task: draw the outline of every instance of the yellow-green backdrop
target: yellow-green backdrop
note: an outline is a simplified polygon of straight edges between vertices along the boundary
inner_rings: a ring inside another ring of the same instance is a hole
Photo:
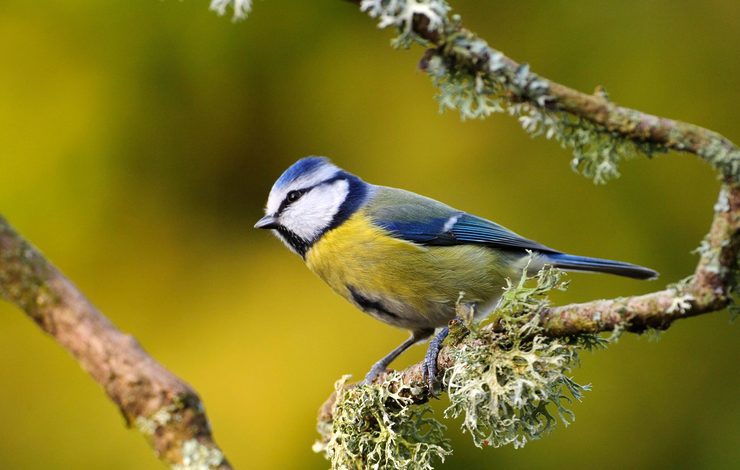
[[[300,155],[321,154],[372,182],[407,188],[492,219],[543,243],[576,253],[638,262],[661,271],[661,281],[650,283],[600,276],[572,275],[572,287],[558,302],[647,292],[688,275],[696,260],[691,253],[707,229],[718,186],[709,167],[692,156],[674,154],[624,163],[622,179],[600,188],[569,170],[569,154],[550,141],[530,139],[511,118],[499,115],[485,121],[462,122],[455,113],[438,114],[429,80],[415,68],[422,49],[397,52],[388,47],[390,35],[346,1],[259,0],[247,22],[235,24],[208,11],[207,0],[100,2],[89,0],[4,0],[0,5],[0,212],[65,272],[121,328],[136,335],[148,351],[201,392],[220,443],[237,468],[325,468],[328,464],[311,452],[316,411],[342,373],[361,376],[374,361],[406,337],[404,333],[373,321],[333,294],[270,234],[252,230],[273,180]],[[704,125],[740,142],[740,3],[733,0],[530,0],[486,2],[463,0],[451,2],[469,27],[540,74],[587,91],[600,83],[622,104]],[[740,463],[739,330],[721,313],[679,322],[657,341],[629,335],[605,351],[586,353],[575,378],[594,387],[575,407],[577,422],[521,449],[477,449],[450,423],[457,449],[444,468],[728,468]],[[140,434],[126,429],[119,412],[74,361],[15,307],[0,303],[0,469],[161,469]],[[399,360],[401,366],[421,358],[420,347]]]

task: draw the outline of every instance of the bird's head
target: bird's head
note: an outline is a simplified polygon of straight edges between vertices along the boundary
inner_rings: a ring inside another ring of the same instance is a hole
[[[297,161],[284,172],[273,185],[268,198],[265,215],[255,224],[255,228],[270,229],[293,251],[303,256],[324,233],[338,226],[348,218],[360,207],[366,198],[370,185],[334,165],[326,157],[308,157]]]

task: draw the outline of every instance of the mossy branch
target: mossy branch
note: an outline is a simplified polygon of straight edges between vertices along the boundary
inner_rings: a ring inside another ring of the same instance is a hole
[[[647,155],[672,150],[696,154],[714,166],[722,176],[738,182],[740,175],[740,150],[729,140],[717,133],[692,124],[656,116],[614,104],[601,86],[592,94],[586,94],[540,76],[530,70],[529,65],[520,63],[491,47],[482,39],[464,27],[458,14],[449,18],[450,7],[445,0],[349,0],[371,16],[380,20],[379,27],[396,26],[400,34],[393,42],[394,47],[407,47],[416,42],[427,48],[420,62],[420,68],[428,73],[439,90],[440,109],[457,109],[463,118],[483,118],[497,112],[504,112],[517,117],[526,132],[556,140],[573,151],[572,167],[600,184],[619,175],[618,164],[621,160],[640,154]]]
[[[536,287],[526,287],[526,272],[518,285],[510,285],[492,323],[471,332],[454,326],[438,358],[438,370],[447,387],[451,403],[445,414],[464,415],[463,426],[478,446],[521,445],[544,434],[555,421],[547,407],[553,404],[566,425],[574,417],[563,403],[581,397],[582,388],[566,375],[578,360],[576,349],[603,344],[598,332],[642,332],[653,329],[664,330],[677,320],[729,308],[736,313],[740,270],[740,148],[717,133],[689,123],[658,117],[614,104],[600,87],[592,96],[540,77],[494,48],[462,26],[459,16],[447,17],[450,9],[445,0],[349,0],[380,22],[379,27],[395,26],[400,34],[391,44],[402,48],[418,42],[427,48],[420,64],[439,89],[440,109],[458,109],[463,118],[481,118],[501,111],[518,117],[525,131],[557,140],[574,151],[572,166],[599,184],[618,175],[617,165],[622,158],[671,150],[696,154],[714,166],[723,182],[712,225],[699,250],[700,259],[693,276],[664,290],[645,295],[553,307],[542,297],[560,281],[549,270],[538,273]],[[384,374],[355,393],[344,382],[322,407],[319,416],[320,442],[315,446],[336,464],[336,456],[345,456],[349,443],[355,443],[364,430],[344,432],[335,428],[335,413],[341,413],[343,421],[362,421],[364,408],[346,397],[380,396],[400,394],[407,404],[425,404],[430,397],[420,363],[403,370]],[[443,459],[450,452],[443,439],[425,442],[426,446],[440,445],[438,452],[426,454],[416,468],[430,468],[432,458]],[[388,413],[377,414],[380,407],[366,400],[361,403],[388,422],[396,419]],[[403,456],[389,448],[384,458],[398,468]],[[380,448],[389,441],[380,437],[369,447]],[[406,423],[397,422],[397,427],[407,434]],[[420,407],[419,416],[427,414],[427,408]]]
[[[549,409],[554,407],[565,425],[575,419],[567,404],[574,399],[580,400],[582,392],[589,388],[575,383],[568,374],[578,363],[578,349],[602,345],[605,341],[596,335],[603,332],[640,332],[666,329],[676,320],[737,307],[740,242],[740,184],[726,183],[714,208],[715,213],[711,228],[700,249],[701,257],[693,276],[667,289],[644,295],[554,307],[549,305],[546,296],[549,291],[563,286],[554,270],[543,270],[537,276],[536,287],[528,287],[526,271],[519,283],[508,287],[492,321],[481,328],[470,331],[456,321],[437,361],[440,377],[447,386],[450,403],[445,415],[464,416],[463,426],[479,447],[512,444],[519,447],[546,434],[556,421]],[[346,452],[360,436],[366,449],[384,448],[390,436],[398,440],[396,433],[379,434],[373,423],[388,421],[384,427],[397,430],[400,437],[412,434],[414,420],[426,416],[429,411],[426,403],[432,395],[423,376],[421,362],[403,370],[384,373],[372,384],[356,391],[344,382],[322,407],[318,418],[321,441],[314,447],[332,460],[333,468],[345,468],[348,461],[358,468],[369,463],[355,452],[349,460]],[[436,434],[426,434],[427,440],[415,444],[436,452],[427,451],[414,468],[431,468],[433,459],[444,459],[451,451],[448,441]],[[391,395],[409,409],[389,414],[380,398]],[[385,461],[400,462],[404,458],[386,446]],[[347,423],[365,422],[362,428],[348,426]],[[345,427],[337,428],[337,413]],[[368,413],[382,416],[367,421]],[[376,401],[367,401],[366,396],[376,397]],[[406,468],[395,464],[388,468]]]
[[[718,200],[714,207],[715,215],[709,232],[699,250],[701,256],[694,274],[684,281],[663,290],[643,295],[596,301],[552,307],[548,306],[537,310],[542,335],[552,337],[575,337],[613,331],[640,333],[650,330],[664,330],[677,320],[737,307],[740,242],[740,184],[725,184],[722,189]],[[441,376],[455,364],[454,359],[466,347],[497,335],[501,330],[499,323],[493,322],[483,327],[476,335],[462,335],[460,342],[449,342],[442,349],[438,358],[438,368]],[[423,389],[425,385],[422,375],[422,362],[400,371],[403,384],[412,384]],[[415,395],[420,403],[429,399],[427,390],[417,390]],[[326,412],[331,408],[334,396],[322,407],[324,419],[331,416]],[[376,383],[383,383],[385,377],[379,377]]]
[[[398,32],[391,45],[405,48],[417,43],[427,48],[419,64],[438,89],[440,109],[457,109],[463,119],[484,118],[499,111],[517,117],[525,132],[555,140],[573,152],[571,167],[600,184],[619,175],[618,165],[623,159],[673,150],[695,154],[714,166],[723,182],[710,231],[698,251],[701,256],[694,274],[676,285],[652,294],[554,307],[545,299],[548,291],[561,285],[556,271],[546,269],[537,274],[535,287],[528,287],[533,279],[524,272],[521,281],[508,287],[491,323],[471,331],[453,327],[437,363],[452,403],[445,414],[464,415],[463,428],[471,434],[477,446],[522,445],[545,434],[555,420],[549,410],[553,405],[566,425],[574,417],[565,405],[571,398],[580,399],[583,388],[566,375],[578,360],[577,349],[604,344],[598,333],[666,329],[675,321],[728,308],[736,313],[740,268],[737,261],[740,248],[740,148],[719,134],[690,123],[659,117],[615,104],[601,86],[592,94],[583,93],[530,72],[530,66],[514,61],[462,26],[459,15],[450,16],[451,8],[445,0],[347,0],[378,21],[379,28],[394,27]],[[439,431],[441,424],[429,424],[427,407],[410,405],[426,403],[431,395],[422,376],[421,363],[403,370],[380,375],[373,384],[353,387],[343,378],[319,414],[320,441],[314,446],[332,462],[333,468],[431,468],[433,459],[444,459],[452,450]],[[420,434],[416,422],[424,422],[430,431]]]
[[[562,336],[612,331],[616,329],[639,333],[649,329],[665,329],[676,320],[718,311],[728,307],[737,308],[738,282],[740,242],[740,185],[729,183],[723,186],[717,202],[714,206],[714,217],[710,230],[699,249],[700,259],[694,274],[686,280],[665,290],[644,295],[591,302],[550,308],[542,312],[543,326],[549,335]]]
[[[129,426],[135,425],[150,443],[159,459],[174,469],[217,469],[226,470],[232,468],[213,439],[203,405],[195,391],[147,354],[133,337],[120,331],[86,299],[82,293],[35,248],[25,240],[0,215],[0,297],[18,306],[47,333],[66,349],[105,391],[108,396],[119,408]]]
[[[737,289],[738,251],[740,244],[740,149],[728,139],[717,133],[692,124],[656,116],[614,104],[600,86],[591,96],[534,74],[526,64],[520,64],[494,48],[463,26],[459,15],[449,17],[450,7],[445,0],[347,0],[360,6],[361,10],[380,20],[379,27],[395,26],[400,33],[392,45],[405,47],[418,43],[428,48],[419,65],[431,74],[440,89],[440,106],[459,109],[463,118],[488,116],[491,112],[508,110],[512,114],[519,115],[525,129],[533,133],[558,137],[560,126],[571,127],[561,136],[563,144],[575,146],[577,166],[584,163],[583,158],[614,159],[624,144],[629,141],[638,150],[647,152],[672,150],[692,153],[705,159],[717,169],[723,182],[710,231],[699,249],[701,257],[694,275],[684,282],[665,290],[645,295],[548,308],[541,312],[545,334],[556,336],[588,334],[619,329],[634,332],[667,328],[674,320],[721,310],[730,305]],[[600,149],[605,155],[584,155],[588,142],[606,137],[612,145]],[[594,177],[606,170],[594,161],[590,163]],[[409,379],[418,377],[420,364],[409,369]],[[445,351],[440,356],[440,367],[445,368]]]

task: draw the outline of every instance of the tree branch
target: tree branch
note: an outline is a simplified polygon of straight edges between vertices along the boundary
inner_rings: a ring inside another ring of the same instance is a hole
[[[441,27],[431,28],[429,17],[415,13],[412,28],[417,40],[430,46],[421,61],[421,67],[427,69],[433,57],[439,57],[442,62],[473,77],[484,76],[492,82],[505,83],[510,103],[525,103],[544,112],[559,111],[590,122],[601,132],[632,141],[695,154],[710,162],[722,174],[723,184],[714,211],[715,215],[709,232],[699,250],[701,256],[693,276],[678,285],[651,294],[546,308],[540,314],[543,334],[556,337],[573,336],[619,330],[639,333],[649,329],[666,329],[676,320],[719,311],[730,305],[737,290],[740,247],[740,149],[730,141],[717,133],[695,125],[655,116],[615,105],[599,90],[593,95],[588,95],[531,73],[528,69],[489,46],[481,39],[463,27],[458,19],[444,22]],[[467,335],[457,342],[443,347],[438,357],[438,367],[440,376],[453,365],[454,353],[477,341],[496,333],[496,324],[488,324],[476,335]],[[403,384],[415,384],[414,402],[428,401],[429,394],[422,376],[422,362],[401,370]],[[330,423],[336,395],[332,395],[322,407],[319,416],[319,423]],[[386,377],[382,375],[375,382],[382,383]],[[359,6],[362,0],[348,0]]]
[[[664,330],[677,320],[719,311],[729,305],[735,281],[733,276],[737,274],[738,256],[740,252],[740,185],[725,185],[714,208],[715,216],[709,233],[701,250],[702,254],[695,273],[688,281],[674,287],[644,295],[574,304],[549,308],[540,313],[545,335],[558,337],[607,332],[617,329],[637,333],[652,329]],[[441,374],[452,365],[453,352],[462,348],[469,343],[496,332],[496,324],[490,324],[483,328],[478,337],[466,336],[460,343],[446,345],[439,354],[438,367]],[[404,383],[423,384],[421,362],[403,370]]]
[[[433,75],[438,74],[461,73],[471,80],[476,95],[490,95],[495,99],[502,98],[510,104],[523,104],[542,114],[562,113],[591,124],[599,132],[630,140],[647,152],[674,150],[696,154],[717,168],[723,176],[735,181],[740,180],[740,149],[728,139],[717,133],[693,124],[656,116],[613,103],[601,86],[592,94],[583,93],[530,72],[528,65],[520,63],[491,47],[482,39],[464,27],[459,19],[436,18],[433,22],[423,9],[419,9],[405,35],[429,47],[420,62],[420,67]],[[494,110],[476,114],[472,117],[484,117]],[[347,0],[362,7],[364,0]],[[365,10],[373,15],[372,7],[364,6]],[[443,4],[442,0],[434,0],[430,3]],[[439,59],[442,71],[439,64],[434,65],[434,59]],[[410,38],[402,44],[410,43]],[[446,107],[456,107],[448,103]],[[399,24],[402,29],[408,26]],[[511,113],[523,115],[518,111]]]
[[[19,307],[47,333],[66,349],[105,391],[109,397],[120,409],[128,425],[134,424],[147,438],[160,459],[174,468],[227,469],[231,468],[212,437],[210,427],[202,404],[195,391],[147,354],[132,336],[122,333],[85,298],[82,293],[37,250],[26,241],[0,215],[0,296]]]
[[[740,185],[728,183],[722,187],[718,201],[714,207],[715,215],[709,232],[700,250],[702,254],[694,274],[688,281],[675,287],[645,295],[584,303],[551,308],[542,313],[543,326],[549,334],[555,336],[565,336],[608,331],[623,327],[627,331],[640,333],[649,328],[665,329],[676,320],[721,310],[730,304],[738,268],[738,254],[740,250]]]

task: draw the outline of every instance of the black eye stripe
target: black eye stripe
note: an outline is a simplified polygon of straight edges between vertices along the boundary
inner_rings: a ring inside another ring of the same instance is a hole
[[[288,206],[299,199],[305,194],[315,188],[323,185],[335,183],[336,181],[343,180],[347,180],[347,176],[342,174],[338,174],[331,178],[324,181],[308,187],[288,192],[285,198],[281,203],[276,214],[276,215],[280,215]],[[291,199],[291,195],[295,195],[295,197]]]
[[[303,188],[304,189],[290,191],[282,202],[277,212],[277,215],[281,214],[288,206],[302,197],[306,193],[316,186],[311,186],[313,187]]]

